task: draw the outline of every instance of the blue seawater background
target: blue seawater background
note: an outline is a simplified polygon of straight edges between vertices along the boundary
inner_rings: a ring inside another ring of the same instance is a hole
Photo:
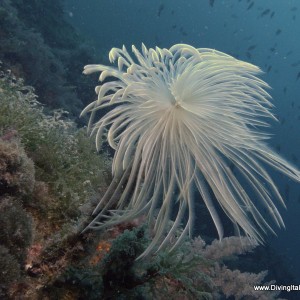
[[[279,120],[278,124],[274,122],[268,131],[273,135],[269,144],[285,158],[300,168],[300,35],[300,0],[266,0],[262,1],[236,0],[165,0],[105,0],[67,0],[65,4],[66,17],[90,42],[95,47],[98,57],[98,61],[82,61],[82,65],[93,63],[108,63],[108,52],[113,47],[120,47],[124,44],[129,49],[133,43],[138,47],[143,43],[148,47],[168,47],[177,43],[187,43],[196,47],[213,48],[259,66],[265,73],[262,77],[272,88],[270,92],[275,106],[274,111]],[[299,256],[300,244],[300,186],[288,178],[271,171],[274,178],[286,202],[287,210],[279,206],[287,229],[276,230],[277,236],[268,235],[266,242],[271,244],[279,254],[283,255],[287,267],[297,278],[300,284],[300,260]]]

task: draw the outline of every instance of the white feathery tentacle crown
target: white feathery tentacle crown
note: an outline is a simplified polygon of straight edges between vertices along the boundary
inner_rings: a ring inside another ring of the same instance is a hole
[[[117,62],[117,68],[100,65],[87,65],[84,69],[85,74],[101,72],[100,81],[105,82],[95,88],[99,98],[87,106],[81,114],[91,113],[88,128],[92,135],[96,132],[96,144],[99,151],[104,130],[108,130],[107,141],[115,151],[112,167],[113,180],[107,191],[94,211],[95,218],[86,228],[103,229],[145,214],[154,232],[153,240],[141,257],[145,256],[168,245],[171,239],[177,235],[177,240],[170,250],[175,248],[187,233],[191,234],[194,216],[193,206],[195,190],[199,193],[197,201],[204,201],[221,239],[223,235],[223,229],[216,206],[221,207],[232,222],[253,240],[261,242],[266,231],[273,231],[270,224],[271,219],[279,226],[285,225],[272,199],[276,198],[284,205],[283,200],[275,184],[261,163],[265,163],[300,182],[300,172],[269,148],[265,141],[269,137],[266,133],[259,131],[259,127],[268,127],[267,118],[276,119],[270,111],[272,107],[269,94],[265,91],[269,86],[255,75],[262,73],[259,68],[249,63],[243,62],[221,52],[210,49],[197,49],[189,45],[181,44],[174,45],[169,49],[153,48],[147,49],[143,43],[141,52],[132,45],[132,57],[124,47],[112,49],[109,54],[110,62]],[[112,108],[99,120],[94,121],[97,111],[107,107]],[[264,208],[271,217],[265,218],[261,212]],[[176,216],[170,226],[171,215]],[[114,80],[104,81],[108,77],[114,77]],[[183,229],[178,235],[178,229],[181,225]],[[234,165],[234,172],[230,166]]]

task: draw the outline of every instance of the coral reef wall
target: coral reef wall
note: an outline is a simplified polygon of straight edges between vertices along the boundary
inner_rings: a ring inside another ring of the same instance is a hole
[[[11,69],[15,76],[24,78],[26,83],[35,87],[40,102],[52,108],[63,108],[69,111],[73,116],[77,116],[84,104],[89,102],[91,95],[91,89],[87,89],[87,84],[81,84],[88,81],[81,75],[82,69],[82,62],[92,61],[93,50],[76,32],[64,19],[64,14],[61,0],[47,1],[4,0],[0,2],[0,59],[7,68]]]

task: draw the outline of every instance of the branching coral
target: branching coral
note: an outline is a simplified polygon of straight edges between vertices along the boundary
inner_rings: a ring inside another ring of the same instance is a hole
[[[265,209],[277,226],[284,226],[283,221],[272,199],[276,199],[283,204],[283,200],[275,184],[261,163],[265,163],[297,181],[300,181],[300,172],[266,145],[267,134],[257,129],[268,126],[266,119],[276,119],[271,112],[270,95],[266,92],[267,84],[255,76],[261,72],[258,67],[212,49],[197,49],[189,45],[179,44],[167,49],[147,49],[143,44],[141,52],[132,46],[133,58],[124,47],[121,49],[113,48],[109,54],[110,62],[117,61],[117,68],[100,65],[87,65],[84,69],[85,74],[101,72],[100,81],[105,82],[95,88],[99,98],[86,107],[82,114],[91,113],[88,129],[96,135],[97,148],[100,149],[100,142],[105,129],[108,128],[107,139],[109,144],[115,151],[112,170],[114,180],[94,211],[95,218],[86,228],[102,229],[136,217],[142,214],[147,214],[149,224],[153,224],[154,239],[142,256],[146,255],[167,245],[188,212],[188,217],[183,230],[173,248],[178,244],[187,233],[191,234],[194,220],[194,187],[198,190],[214,222],[221,239],[223,235],[223,228],[217,212],[219,205],[237,228],[241,228],[248,237],[261,242],[266,231],[272,230],[269,220],[260,212]],[[94,123],[97,111],[111,108],[100,120]],[[167,230],[167,224],[175,209],[176,215],[175,220],[170,230]],[[117,79],[106,83],[108,77]],[[155,215],[157,207],[160,211]]]

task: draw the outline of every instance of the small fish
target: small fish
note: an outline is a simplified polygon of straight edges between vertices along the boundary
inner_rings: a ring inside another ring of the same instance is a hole
[[[249,10],[253,7],[254,3],[254,2],[253,0],[247,8],[247,10]]]
[[[296,82],[300,77],[300,72],[299,71],[296,78]]]
[[[275,13],[274,11],[273,11],[270,16],[271,20],[272,19]]]
[[[180,32],[183,36],[187,36],[187,34],[183,27],[180,27]]]
[[[159,18],[161,14],[164,9],[165,5],[164,7],[164,4],[161,4],[158,9],[157,17],[158,16]]]
[[[285,95],[287,91],[287,87],[284,87],[283,91],[284,93]]]
[[[294,12],[295,11],[297,10],[297,7],[292,7],[290,10]]]
[[[251,40],[253,37],[253,35],[251,35],[249,36],[244,38],[244,40]]]
[[[188,34],[184,31],[181,32],[183,36],[187,36]]]
[[[267,74],[268,73],[271,71],[272,67],[271,65],[270,65],[267,70]]]
[[[249,46],[247,50],[250,51],[254,50],[256,47],[256,45],[252,45],[250,46]]]
[[[172,29],[176,29],[177,25],[175,23],[173,26],[172,24]]]
[[[155,35],[155,41],[157,45],[161,45],[161,42],[157,35]]]
[[[268,9],[264,10],[261,14],[260,17],[263,17],[269,14],[270,13],[270,9]]]
[[[291,64],[292,67],[296,67],[296,66],[300,65],[300,61],[298,61],[296,62]]]
[[[275,47],[271,47],[270,50],[272,52],[273,52],[277,49]]]
[[[277,37],[282,31],[281,29],[280,29],[278,29],[275,34],[276,34]]]
[[[288,201],[289,201],[289,188],[288,184],[286,184],[285,189],[285,200]]]
[[[214,0],[209,0],[209,4],[211,8],[212,7],[214,6]]]

